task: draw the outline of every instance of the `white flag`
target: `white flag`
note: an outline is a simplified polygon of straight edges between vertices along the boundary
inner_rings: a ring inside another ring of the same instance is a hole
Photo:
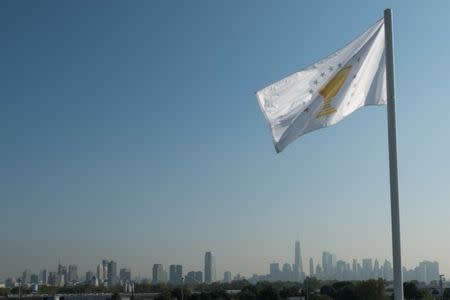
[[[281,152],[286,146],[305,133],[335,124],[359,108],[366,105],[386,105],[385,39],[384,34],[384,20],[382,19],[348,45],[313,65],[266,87],[256,93],[260,107],[270,125],[274,144],[277,152]]]

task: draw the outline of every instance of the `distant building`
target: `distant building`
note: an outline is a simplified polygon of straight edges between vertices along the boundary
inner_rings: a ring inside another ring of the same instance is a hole
[[[214,280],[215,282],[215,266],[213,254],[212,252],[206,252],[205,255],[204,265],[205,283],[212,283]]]
[[[39,276],[36,274],[32,274],[30,277],[30,282],[28,283],[34,284],[38,284],[39,282]]]
[[[336,270],[335,275],[333,279],[335,279],[341,281],[346,279],[347,267],[347,265],[345,261],[340,260],[336,262]]]
[[[191,271],[189,272],[188,272],[185,278],[185,283],[190,284],[199,284],[203,282],[203,273],[200,271]]]
[[[85,274],[85,282],[89,284],[93,284],[93,278],[95,277],[93,272],[91,271],[87,271]]]
[[[352,261],[352,279],[354,280],[358,280],[359,278],[359,274],[357,272],[357,261],[358,260],[354,259]]]
[[[77,265],[69,265],[68,268],[68,279],[67,277],[68,282],[72,282],[71,283],[79,281],[78,280],[78,276]]]
[[[12,288],[14,287],[16,283],[16,279],[14,278],[7,278],[5,282],[5,287],[8,288]]]
[[[67,267],[62,265],[59,262],[58,267],[57,274],[59,275],[63,275],[67,281]]]
[[[223,278],[224,283],[231,283],[232,279],[232,275],[230,271],[225,271],[224,274],[224,280]]]
[[[179,285],[182,284],[183,278],[182,270],[182,266],[180,265],[170,265],[169,268],[169,282],[175,285]]]
[[[361,277],[362,280],[366,280],[373,277],[372,275],[373,273],[372,259],[368,258],[362,260],[362,268],[361,273],[362,271]]]
[[[56,283],[55,285],[59,287],[63,287],[65,285],[66,281],[65,274],[57,274],[56,277]]]
[[[119,278],[122,283],[126,282],[127,281],[131,281],[131,270],[128,268],[121,268],[119,272]]]
[[[23,284],[27,284],[30,283],[30,271],[28,270],[24,270],[22,274],[22,282]]]
[[[387,280],[388,281],[392,281],[393,279],[393,269],[391,263],[388,261],[386,259],[383,265],[382,272],[383,279]]]
[[[203,275],[202,271],[196,271],[194,275],[195,281],[198,283],[202,283],[203,281]]]
[[[281,280],[284,281],[292,281],[293,279],[293,274],[291,265],[287,263],[283,264],[281,275]]]
[[[96,274],[98,276],[96,276],[99,281],[103,281],[104,279],[103,266],[104,265],[101,264],[97,265]]]
[[[301,253],[300,243],[301,242],[297,241],[295,243],[295,253],[293,271],[293,276],[294,281],[300,281],[304,279],[303,272],[303,267]]]
[[[373,271],[373,275],[372,277],[376,279],[381,278],[382,278],[381,269],[379,265],[379,263],[377,259],[375,259]]]
[[[323,252],[322,255],[322,265],[323,279],[332,279],[333,275],[333,256],[331,253],[327,252]]]
[[[310,258],[309,263],[309,276],[312,277],[314,276],[314,269],[313,258]]]
[[[43,270],[41,270],[40,275],[40,280],[41,284],[46,285],[47,285],[48,281],[48,277],[47,270],[45,269]]]
[[[316,272],[316,277],[318,278],[322,278],[323,276],[323,271],[320,265],[318,264],[317,263],[315,274]]]
[[[271,263],[270,266],[270,272],[269,274],[272,281],[276,281],[280,280],[280,275],[281,273],[279,263]]]
[[[105,259],[103,259],[102,262],[102,271],[103,277],[99,279],[103,282],[103,281],[107,281],[108,271],[108,267],[109,261]]]
[[[117,270],[117,263],[114,261],[110,261],[107,265],[107,276],[108,286],[110,287],[118,283]]]
[[[439,266],[437,262],[423,261],[419,263],[419,265],[414,270],[414,272],[410,277],[414,278],[411,280],[416,280],[420,282],[430,283],[432,281],[438,281],[439,279]]]
[[[164,269],[162,264],[154,264],[153,267],[153,275],[152,282],[153,284],[165,282]]]
[[[51,286],[57,286],[57,272],[49,272],[48,279],[48,284]]]

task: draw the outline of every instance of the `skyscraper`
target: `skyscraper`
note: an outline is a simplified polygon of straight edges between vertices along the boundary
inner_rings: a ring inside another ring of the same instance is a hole
[[[104,265],[101,264],[97,265],[97,271],[96,269],[97,279],[101,282],[103,282],[104,279],[103,266]]]
[[[118,280],[117,279],[117,263],[114,261],[110,261],[107,266],[107,274],[108,286],[110,287],[116,284],[117,284]]]
[[[155,264],[154,263],[152,272],[153,276],[152,281],[153,284],[165,282],[164,269],[162,264]]]
[[[128,268],[121,268],[119,272],[119,278],[122,283],[126,282],[127,281],[131,281],[131,270]]]
[[[22,274],[22,282],[23,284],[27,284],[30,283],[30,271],[28,270],[24,270]]]
[[[68,279],[67,277],[68,282],[77,282],[78,280],[77,266],[75,265],[69,265],[68,270]]]
[[[391,263],[389,261],[385,260],[383,266],[383,277],[384,279],[389,281],[393,279],[393,269]]]
[[[271,263],[270,266],[270,278],[272,281],[276,281],[280,279],[280,275],[281,273],[279,263]]]
[[[182,266],[180,265],[170,265],[169,268],[169,282],[176,285],[182,284],[183,279],[182,270]]]
[[[94,273],[91,271],[87,271],[85,274],[85,282],[89,284],[92,284],[94,280],[92,279],[95,278]]]
[[[362,260],[362,267],[361,276],[363,280],[368,280],[366,279],[372,278],[373,274],[373,270],[372,259],[368,258]]]
[[[297,241],[295,243],[295,251],[294,270],[293,269],[294,277],[294,281],[299,281],[303,279],[303,269],[301,253],[300,243],[301,242]]]
[[[47,280],[47,270],[45,269],[43,270],[41,270],[40,275],[40,280],[43,285],[46,285],[48,281]]]
[[[212,252],[206,252],[205,255],[204,265],[204,269],[205,283],[212,283],[214,280],[215,282],[215,267],[214,258]]]
[[[203,276],[202,271],[191,271],[187,273],[185,282],[189,284],[199,284],[203,282]]]
[[[357,271],[357,261],[358,260],[354,259],[352,261],[352,279],[355,280],[359,279],[359,275]]]
[[[30,279],[30,283],[33,284],[38,284],[39,282],[39,278],[38,274],[31,274]]]
[[[314,269],[313,258],[310,258],[309,263],[309,276],[312,277],[314,276]]]
[[[48,276],[48,280],[47,281],[50,286],[56,286],[57,284],[57,276],[58,276],[56,272],[49,272]]]
[[[103,259],[102,262],[102,269],[103,277],[100,279],[103,281],[107,280],[108,271],[108,267],[109,261],[105,259]]]
[[[232,280],[232,276],[230,271],[225,271],[224,274],[224,280],[223,278],[224,283],[231,283]]]
[[[375,259],[373,271],[373,275],[372,277],[376,279],[382,277],[381,271],[378,260],[376,259]]]
[[[281,278],[284,281],[290,281],[294,278],[292,278],[293,273],[291,265],[287,263],[284,263],[282,267]]]
[[[323,252],[322,256],[322,260],[323,278],[326,279],[332,279],[333,271],[333,256],[331,253],[327,252]]]
[[[56,279],[56,285],[59,286],[64,286],[65,282],[66,283],[68,276],[67,271],[67,267],[62,265],[60,264],[62,263],[58,263],[58,267],[57,274],[58,275]]]

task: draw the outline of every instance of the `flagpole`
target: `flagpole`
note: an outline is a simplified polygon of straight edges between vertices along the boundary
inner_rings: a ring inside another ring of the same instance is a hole
[[[400,228],[399,205],[398,178],[397,158],[396,127],[395,99],[394,82],[394,69],[393,46],[393,35],[391,9],[384,9],[385,36],[386,52],[386,72],[387,94],[387,108],[388,130],[389,156],[390,182],[391,213],[392,233],[393,263],[394,277],[394,300],[403,300],[403,283],[402,274],[401,251]]]

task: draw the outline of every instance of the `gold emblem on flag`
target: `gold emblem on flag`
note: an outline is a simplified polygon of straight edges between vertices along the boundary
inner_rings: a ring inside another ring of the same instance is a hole
[[[319,94],[323,97],[324,104],[322,108],[318,113],[316,117],[317,118],[325,117],[333,114],[337,111],[335,107],[331,106],[331,101],[333,97],[335,97],[343,85],[347,78],[352,66],[350,65],[343,68],[319,90]]]

